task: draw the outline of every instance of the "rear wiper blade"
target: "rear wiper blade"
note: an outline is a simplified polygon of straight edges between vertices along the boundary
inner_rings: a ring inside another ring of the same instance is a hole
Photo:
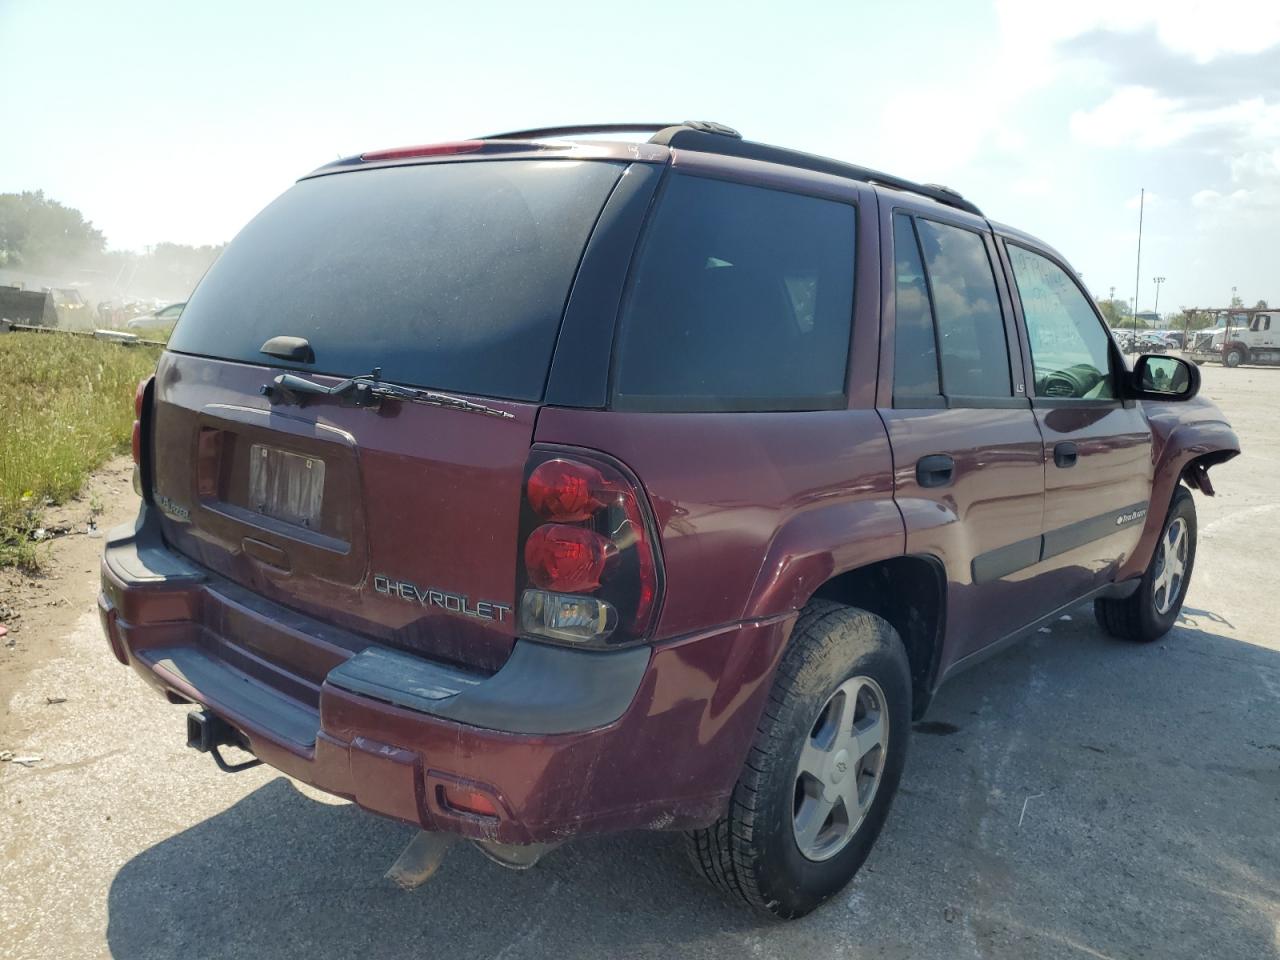
[[[513,420],[515,415],[509,412],[448,394],[406,387],[380,381],[381,367],[376,367],[371,374],[357,376],[327,387],[293,374],[280,374],[261,388],[261,393],[267,397],[280,396],[287,400],[302,404],[307,396],[327,396],[339,398],[346,405],[377,408],[383,398],[420,403]]]
[[[404,401],[414,402],[454,409],[507,419],[515,419],[512,413],[459,397],[434,391],[423,390],[379,382],[362,377],[353,379],[357,384],[366,385],[371,393],[377,397],[387,397]]]

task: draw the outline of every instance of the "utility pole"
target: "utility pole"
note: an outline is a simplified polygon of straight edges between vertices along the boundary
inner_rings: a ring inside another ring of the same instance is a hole
[[[1137,312],[1140,281],[1141,247],[1145,198],[1145,188],[1140,188],[1140,206],[1137,248],[1137,262],[1135,270],[1135,290],[1133,312],[1133,327],[1135,344],[1137,340]]]
[[[1165,282],[1166,278],[1162,276],[1154,277],[1153,279],[1155,286],[1155,304],[1152,311],[1156,312],[1158,318],[1158,303],[1161,283]]]

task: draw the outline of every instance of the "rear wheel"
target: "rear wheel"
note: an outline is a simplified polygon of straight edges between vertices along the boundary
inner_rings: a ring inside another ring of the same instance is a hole
[[[1197,522],[1194,501],[1189,490],[1179,485],[1151,560],[1137,590],[1126,599],[1097,599],[1094,604],[1095,616],[1101,626],[1113,636],[1140,642],[1151,642],[1165,635],[1176,622],[1190,581],[1196,553]]]
[[[753,745],[726,814],[711,827],[688,834],[691,859],[715,886],[763,911],[785,920],[803,916],[846,885],[866,858],[884,822],[902,770],[910,730],[911,700],[909,667],[901,641],[889,623],[869,613],[827,601],[814,601],[802,614],[780,666]]]

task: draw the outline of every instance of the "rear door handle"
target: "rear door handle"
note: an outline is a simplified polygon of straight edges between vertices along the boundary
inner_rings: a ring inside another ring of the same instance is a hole
[[[916,471],[917,482],[921,487],[928,488],[940,487],[949,485],[952,481],[954,473],[954,459],[948,455],[937,454],[923,457],[917,462]]]
[[[1078,450],[1075,443],[1067,441],[1056,443],[1053,453],[1055,465],[1060,468],[1067,468],[1075,465],[1078,458]]]

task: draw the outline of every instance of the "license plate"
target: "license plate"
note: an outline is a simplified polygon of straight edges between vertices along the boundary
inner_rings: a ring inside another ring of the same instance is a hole
[[[309,528],[317,528],[320,519],[325,471],[325,465],[322,460],[297,454],[262,444],[253,444],[250,451],[249,489],[250,503],[254,510],[268,517]]]

